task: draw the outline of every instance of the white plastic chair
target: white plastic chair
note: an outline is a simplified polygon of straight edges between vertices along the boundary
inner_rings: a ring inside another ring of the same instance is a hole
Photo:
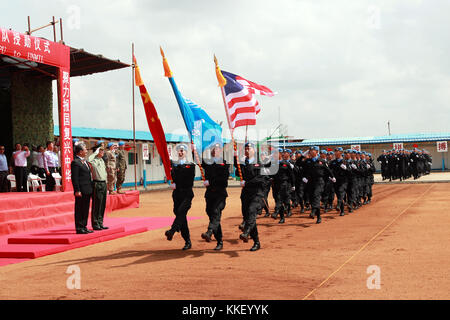
[[[42,180],[39,176],[31,174],[29,174],[28,179],[28,183],[31,187],[34,193],[35,192],[43,189],[42,186]]]
[[[62,178],[60,174],[58,173],[53,173],[52,175],[55,180],[55,191],[61,191],[62,186],[61,183]]]
[[[11,175],[13,174],[9,175],[8,174],[7,178],[11,185],[11,191],[16,191],[17,189],[16,184],[15,175]]]

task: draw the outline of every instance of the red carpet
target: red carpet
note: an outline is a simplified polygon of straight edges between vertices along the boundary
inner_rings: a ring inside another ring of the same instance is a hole
[[[152,230],[160,229],[171,225],[174,219],[173,217],[148,217],[144,218],[105,218],[105,225],[111,228],[109,230],[99,231],[86,235],[77,235],[74,230],[74,226],[71,225],[26,233],[0,237],[0,266],[26,261],[32,259],[94,244]],[[190,217],[189,220],[201,219],[197,217]]]
[[[58,226],[64,226],[74,222],[74,197],[73,193],[51,192],[34,192],[30,193],[8,193],[0,194],[0,236],[40,229],[47,229]],[[139,191],[130,191],[123,195],[108,196],[106,210],[107,213],[118,210],[139,207]]]

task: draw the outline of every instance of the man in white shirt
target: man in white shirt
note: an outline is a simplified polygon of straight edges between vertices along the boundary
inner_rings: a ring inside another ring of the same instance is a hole
[[[49,141],[48,143],[47,141],[47,151],[44,152],[44,166],[46,174],[46,191],[54,191],[56,183],[56,182],[52,174],[57,172],[57,159],[53,151],[54,147],[53,143]]]
[[[15,167],[14,168],[14,172],[16,180],[16,184],[17,192],[27,192],[27,180],[28,176],[27,167],[27,159],[30,155],[29,147],[25,146],[22,148],[21,144],[16,144],[16,150],[13,154],[14,163]]]

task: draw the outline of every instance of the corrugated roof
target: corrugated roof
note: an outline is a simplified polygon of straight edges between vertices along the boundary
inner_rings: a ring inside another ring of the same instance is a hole
[[[294,147],[311,146],[315,145],[320,146],[324,145],[328,146],[335,145],[351,145],[374,144],[401,143],[423,142],[436,141],[443,141],[450,140],[450,133],[417,133],[413,134],[404,134],[381,136],[360,137],[338,138],[310,139],[306,139],[302,142],[297,142],[293,143],[288,142],[279,144],[288,147]]]
[[[118,140],[133,140],[133,130],[104,129],[96,128],[72,127],[72,136],[79,138],[100,138]],[[167,142],[191,142],[187,135],[166,134],[166,138]],[[154,141],[152,136],[149,131],[136,131],[136,140],[150,141]],[[59,126],[55,124],[54,129],[54,135],[59,137]]]

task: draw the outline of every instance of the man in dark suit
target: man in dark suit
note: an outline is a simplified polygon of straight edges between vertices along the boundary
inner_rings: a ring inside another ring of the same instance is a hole
[[[75,197],[75,226],[77,234],[88,234],[94,232],[87,229],[87,225],[89,213],[91,197],[93,192],[91,171],[88,163],[85,159],[87,152],[86,146],[83,143],[75,144],[74,150],[75,156],[71,164],[72,176],[72,181]]]

